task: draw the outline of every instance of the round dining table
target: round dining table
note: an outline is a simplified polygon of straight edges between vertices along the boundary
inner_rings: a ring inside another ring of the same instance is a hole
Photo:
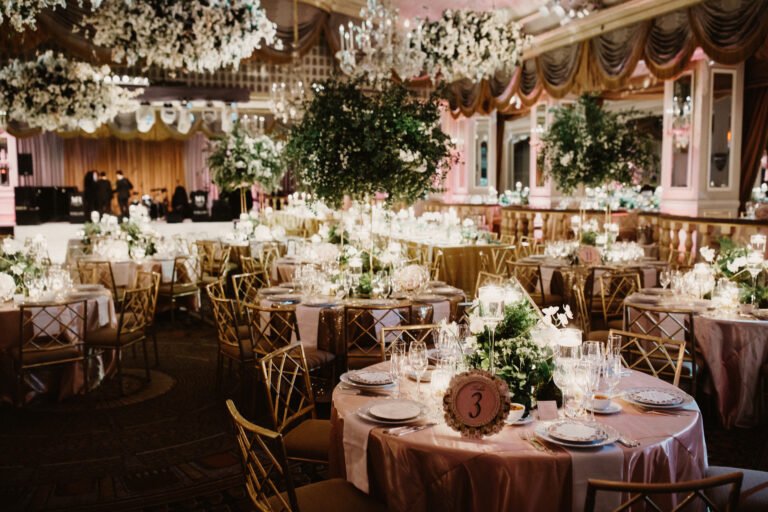
[[[3,334],[0,338],[0,401],[13,402],[16,374],[14,368],[14,361],[18,356],[21,339],[20,326],[20,306],[11,302],[0,304],[0,330]],[[58,391],[58,399],[62,400],[80,393],[84,390],[85,377],[83,365],[78,362],[59,366],[61,371],[53,372],[45,367],[30,371],[25,374],[23,394],[24,401],[28,402],[37,395],[54,390]],[[105,327],[117,328],[118,320],[111,292],[104,287],[96,290],[74,291],[66,298],[71,301],[85,300],[87,304],[86,330],[90,332]],[[106,376],[111,374],[114,364],[113,351],[102,351],[93,358],[89,366],[89,382],[91,388],[96,387]],[[34,304],[27,306],[33,308]]]
[[[654,413],[645,411],[619,399],[614,400],[623,407],[618,414],[596,416],[597,421],[615,428],[624,438],[638,441],[639,445],[632,447],[616,444],[600,448],[572,449],[549,444],[550,451],[541,451],[523,437],[537,426],[538,420],[519,426],[506,426],[497,434],[478,440],[463,437],[448,426],[439,414],[436,398],[431,396],[434,426],[401,437],[385,433],[386,428],[366,421],[357,414],[358,410],[376,400],[389,400],[390,396],[373,396],[341,384],[333,392],[331,448],[330,459],[332,475],[345,478],[360,489],[385,503],[390,511],[566,511],[583,509],[588,478],[641,482],[674,482],[702,478],[707,464],[702,418],[695,401],[674,412]],[[648,375],[633,371],[618,384],[619,391],[635,387],[673,387],[667,383]],[[599,497],[598,510],[605,510],[618,505],[616,496]],[[402,391],[416,400],[415,383],[403,378]],[[428,403],[429,385],[422,384],[422,403]],[[389,363],[385,362],[370,367],[386,371]]]

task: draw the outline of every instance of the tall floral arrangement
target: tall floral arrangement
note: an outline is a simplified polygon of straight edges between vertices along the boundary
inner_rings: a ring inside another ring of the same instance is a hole
[[[709,247],[701,247],[700,252],[704,260],[712,265],[717,276],[730,280],[738,284],[740,291],[740,302],[749,303],[753,297],[760,307],[768,307],[768,267],[764,266],[757,278],[753,280],[747,268],[750,249],[745,246],[737,244],[729,238],[721,237],[719,241],[719,253]]]
[[[44,130],[71,129],[78,127],[94,128],[113,119],[118,113],[135,110],[138,104],[133,98],[140,94],[141,90],[130,90],[102,81],[110,72],[108,66],[96,67],[84,62],[70,61],[62,55],[48,51],[31,61],[12,60],[0,70],[0,110],[5,110],[10,118]]]
[[[37,237],[29,243],[25,244],[11,237],[4,239],[0,247],[0,275],[11,276],[16,286],[16,292],[20,292],[24,290],[25,286],[25,280],[42,276],[43,272],[43,266],[42,261],[47,250],[45,246],[45,242],[41,237]],[[7,280],[7,277],[3,277],[2,280]]]
[[[112,49],[112,56],[115,61],[131,66],[141,63],[145,69],[155,65],[170,70],[182,69],[193,72],[211,72],[226,66],[238,66],[240,61],[251,56],[253,52],[264,44],[271,45],[276,42],[276,25],[268,19],[258,0],[144,0],[140,1],[104,0],[100,8],[84,20],[92,26],[94,44]]]
[[[49,9],[61,7],[66,7],[66,0],[5,0],[0,3],[0,24],[4,24],[7,19],[16,31],[21,32],[28,28],[32,29],[36,28],[36,17],[45,9]]]
[[[551,177],[562,191],[569,192],[581,185],[595,187],[614,181],[625,183],[639,183],[644,175],[657,171],[658,159],[653,149],[653,140],[651,136],[633,128],[631,120],[642,115],[636,110],[613,112],[604,109],[597,95],[587,94],[580,97],[577,103],[553,108],[553,119],[546,133],[542,136],[538,156],[538,165]]]
[[[452,161],[452,144],[449,138],[441,129],[437,96],[423,100],[413,97],[402,84],[390,83],[375,91],[363,91],[360,79],[347,82],[330,79],[322,84],[307,108],[303,119],[291,129],[285,152],[288,164],[295,172],[297,185],[332,207],[339,207],[346,194],[352,199],[362,201],[372,198],[378,193],[388,193],[388,202],[402,201],[411,203],[438,188]]]
[[[284,168],[281,159],[282,143],[275,141],[266,135],[252,135],[239,123],[235,123],[232,130],[221,138],[213,142],[207,161],[213,182],[222,190],[229,191],[258,184],[265,190],[269,192],[278,188],[284,173]]]
[[[532,332],[539,322],[539,317],[527,300],[520,300],[506,306],[503,320],[497,325],[494,335],[494,364],[496,375],[507,383],[515,401],[524,405],[529,409],[539,389],[550,382],[552,377],[552,351],[546,344],[538,343],[533,339]],[[491,333],[478,317],[471,320],[470,329],[477,334],[473,352],[468,357],[468,363],[471,367],[486,370],[490,368]]]
[[[520,62],[524,45],[530,41],[522,33],[520,25],[510,20],[507,10],[476,11],[462,9],[458,10],[446,10],[439,20],[425,23],[422,28],[422,46],[426,55],[425,62],[427,70],[434,80],[439,73],[447,83],[466,78],[475,81],[491,78],[498,72],[510,72]]]

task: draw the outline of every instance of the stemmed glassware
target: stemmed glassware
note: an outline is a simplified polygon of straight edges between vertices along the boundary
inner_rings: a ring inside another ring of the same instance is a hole
[[[579,417],[581,408],[576,395],[577,388],[575,368],[581,357],[581,344],[574,344],[572,345],[557,345],[555,350],[554,359],[554,369],[553,378],[555,383],[562,393],[563,397],[563,411],[567,417]]]
[[[401,395],[400,386],[401,378],[407,365],[407,361],[406,346],[404,341],[400,339],[393,341],[390,347],[390,375],[395,382],[396,386],[394,397],[395,399],[399,399]]]
[[[488,328],[490,332],[489,361],[489,370],[492,375],[495,375],[495,330],[497,325],[503,320],[504,310],[505,291],[502,287],[495,285],[487,285],[479,288],[478,295],[480,314],[484,324]]]
[[[659,283],[665,291],[668,286],[669,286],[672,280],[672,276],[671,271],[667,270],[662,270],[659,274]]]
[[[426,343],[418,340],[411,343],[408,353],[408,361],[412,370],[416,374],[417,380],[417,396],[421,399],[421,393],[420,386],[421,378],[428,366],[428,355]]]
[[[752,278],[751,303],[756,306],[756,290],[757,276],[761,273],[764,261],[763,258],[763,253],[756,250],[751,250],[747,257],[747,264],[746,268]]]

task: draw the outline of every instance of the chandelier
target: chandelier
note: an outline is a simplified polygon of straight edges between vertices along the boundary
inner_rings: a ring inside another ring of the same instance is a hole
[[[298,0],[293,1],[293,44],[290,67],[286,81],[273,82],[270,91],[270,108],[276,119],[285,124],[290,124],[301,119],[303,115],[304,103],[307,98],[305,83],[299,50],[298,17]]]
[[[565,25],[576,19],[581,19],[587,17],[598,8],[597,2],[586,0],[550,0],[539,8],[539,11],[542,16],[548,16],[550,13],[556,15],[560,20],[560,25]]]
[[[393,71],[404,80],[417,75],[423,70],[424,54],[421,49],[421,30],[409,31],[409,20],[404,22],[405,34],[401,33],[398,28],[399,10],[388,6],[385,2],[380,3],[376,0],[367,0],[367,7],[363,7],[360,12],[361,22],[359,26],[349,22],[347,26],[339,25],[340,49],[336,54],[342,72],[353,77],[365,76],[372,85],[391,78]]]

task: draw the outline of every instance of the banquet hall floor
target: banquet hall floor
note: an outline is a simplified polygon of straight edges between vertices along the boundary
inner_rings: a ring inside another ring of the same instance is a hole
[[[240,467],[224,405],[224,396],[216,394],[214,387],[216,351],[215,329],[183,315],[173,326],[167,320],[159,322],[160,367],[154,370],[152,383],[147,389],[133,382],[126,399],[118,399],[110,384],[88,396],[61,403],[41,398],[22,409],[0,406],[0,502],[5,510],[70,510],[225,511],[250,510],[241,482]],[[710,422],[705,426],[710,464],[768,470],[768,442],[763,429],[725,431]],[[300,485],[318,476],[311,468],[298,468],[295,477]],[[129,353],[126,366],[140,368],[140,358],[132,359]],[[237,400],[240,395],[230,388],[224,394]]]

